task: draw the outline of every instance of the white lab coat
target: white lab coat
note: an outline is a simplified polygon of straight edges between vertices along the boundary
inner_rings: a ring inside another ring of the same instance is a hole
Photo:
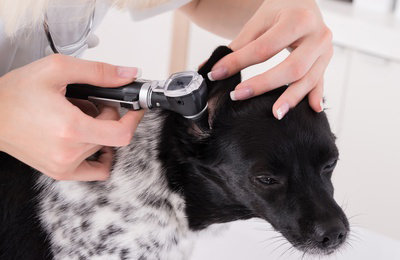
[[[11,39],[5,35],[2,22],[0,17],[0,77],[13,69],[23,66],[48,55],[52,53],[42,25],[38,25],[37,28],[18,32],[16,36]],[[65,38],[77,39],[82,33],[82,28],[85,28],[87,24],[87,19],[83,22],[79,20],[71,24],[69,20],[67,27],[65,22],[69,16],[69,11],[79,11],[80,6],[76,5],[74,6],[68,6],[69,10],[63,8],[55,17],[60,20],[55,23],[49,23],[52,32],[58,33]],[[139,10],[132,8],[130,10],[133,20],[141,20],[179,7],[191,1],[192,0],[170,0],[165,3],[149,9],[143,9]],[[93,42],[93,32],[100,23],[110,6],[106,0],[97,0],[96,5],[93,29],[89,38],[89,42]]]

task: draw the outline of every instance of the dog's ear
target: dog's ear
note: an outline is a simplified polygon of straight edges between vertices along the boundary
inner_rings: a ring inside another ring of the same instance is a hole
[[[204,126],[204,125],[208,125],[211,130],[214,117],[219,107],[225,100],[229,99],[229,95],[234,89],[241,81],[241,76],[240,72],[226,79],[218,81],[212,81],[208,79],[208,74],[216,63],[221,59],[232,52],[232,50],[226,46],[219,46],[212,54],[205,64],[199,69],[198,73],[203,76],[206,82],[208,94],[208,117],[206,118],[207,122],[199,122],[199,124],[202,124],[202,127],[197,126],[196,132],[203,132],[202,134],[208,134],[204,132]]]
[[[220,46],[215,50],[210,57],[203,66],[199,69],[198,73],[203,76],[206,81],[207,86],[208,90],[208,100],[219,94],[228,93],[229,94],[241,81],[241,76],[240,72],[224,80],[218,81],[209,81],[208,74],[216,63],[224,57],[229,54],[233,52],[229,47],[225,46]]]

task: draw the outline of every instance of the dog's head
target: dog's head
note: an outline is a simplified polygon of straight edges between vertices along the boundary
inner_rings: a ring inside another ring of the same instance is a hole
[[[280,121],[274,118],[272,112],[272,105],[285,89],[284,87],[245,101],[231,101],[228,94],[241,80],[240,73],[226,80],[215,82],[207,81],[210,92],[209,102],[210,108],[209,115],[210,131],[204,131],[179,116],[172,114],[168,116],[164,131],[165,137],[162,145],[165,149],[161,154],[162,160],[166,161],[168,179],[171,187],[185,195],[190,228],[201,229],[211,224],[255,217],[265,219],[297,248],[310,253],[329,254],[342,245],[347,236],[349,225],[346,216],[334,200],[331,177],[338,158],[338,152],[335,141],[325,114],[312,111],[306,99],[293,109]],[[219,47],[199,72],[205,77],[215,63],[231,51],[225,47]]]

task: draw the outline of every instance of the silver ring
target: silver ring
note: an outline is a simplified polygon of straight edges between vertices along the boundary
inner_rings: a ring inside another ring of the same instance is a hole
[[[141,86],[139,94],[139,103],[141,108],[144,109],[149,109],[152,107],[151,104],[150,96],[151,94],[151,82],[146,82]]]

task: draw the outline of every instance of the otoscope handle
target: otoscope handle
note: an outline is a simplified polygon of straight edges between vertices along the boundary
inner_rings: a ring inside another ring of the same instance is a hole
[[[66,97],[88,100],[97,104],[112,106],[134,110],[158,108],[175,112],[191,120],[198,120],[207,110],[207,86],[202,76],[195,72],[181,72],[173,75],[165,81],[145,81],[147,80],[136,81],[120,87],[110,88],[100,87],[84,84],[72,84],[67,86],[66,91]]]
[[[135,101],[139,99],[139,94],[141,86],[145,83],[141,82],[133,82],[126,85],[119,87],[112,88],[100,87],[95,86],[86,84],[71,84],[67,86],[66,97],[80,99],[89,100],[89,97],[95,97],[109,99],[125,101]]]

